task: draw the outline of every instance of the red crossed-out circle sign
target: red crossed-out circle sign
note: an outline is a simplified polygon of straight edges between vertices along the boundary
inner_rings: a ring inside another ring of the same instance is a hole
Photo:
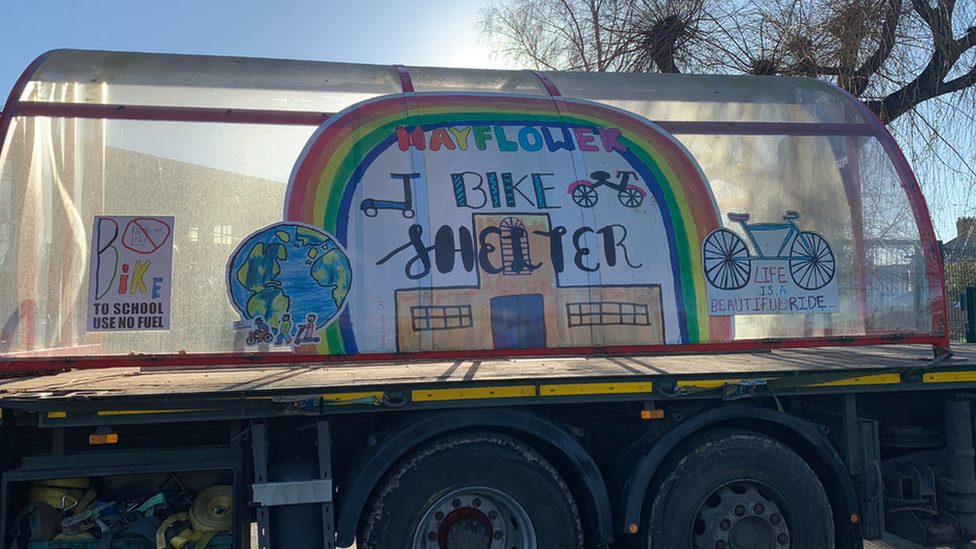
[[[127,224],[123,234],[122,243],[124,247],[138,254],[151,254],[160,248],[170,237],[172,229],[166,222],[156,218],[143,217],[133,219]]]

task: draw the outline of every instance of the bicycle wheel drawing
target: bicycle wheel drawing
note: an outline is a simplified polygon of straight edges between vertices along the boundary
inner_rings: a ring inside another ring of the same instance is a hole
[[[704,270],[707,281],[714,287],[725,290],[733,290],[745,287],[750,279],[751,260],[745,243],[739,235],[727,229],[721,228],[713,231],[705,238],[703,245],[703,252]]]
[[[791,246],[789,266],[791,275],[796,285],[805,290],[817,290],[827,285],[833,279],[835,272],[835,260],[834,255],[826,239],[817,233],[804,231],[796,236]]]
[[[572,193],[572,198],[577,205],[588,208],[593,206],[597,203],[598,197],[597,193],[593,188],[588,185],[580,185],[574,189]]]
[[[638,189],[632,188],[627,188],[618,192],[618,199],[625,207],[636,208],[642,203],[644,197],[643,197]]]

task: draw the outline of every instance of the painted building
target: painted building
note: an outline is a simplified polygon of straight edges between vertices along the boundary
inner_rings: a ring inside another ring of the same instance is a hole
[[[472,216],[477,235],[490,227],[498,228],[497,238],[488,243],[496,249],[488,253],[489,261],[499,272],[491,273],[479,267],[479,285],[463,287],[397,290],[396,295],[398,352],[414,352],[432,348],[490,348],[591,347],[631,344],[660,344],[665,341],[662,312],[661,289],[659,285],[593,286],[562,286],[552,261],[540,261],[535,258],[549,258],[551,253],[550,239],[545,236],[552,229],[548,215],[512,215],[487,214]]]

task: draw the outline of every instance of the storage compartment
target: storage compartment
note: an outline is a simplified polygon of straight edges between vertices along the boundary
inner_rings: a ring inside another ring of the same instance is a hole
[[[2,523],[0,527],[4,549],[155,549],[158,537],[165,538],[168,549],[230,549],[247,547],[244,542],[249,525],[246,494],[243,487],[239,452],[228,447],[187,451],[113,452],[27,458],[21,468],[4,473],[2,477]]]

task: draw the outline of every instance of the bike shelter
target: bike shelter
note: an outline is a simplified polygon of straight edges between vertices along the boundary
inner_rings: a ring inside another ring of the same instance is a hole
[[[554,349],[714,345],[732,350],[843,337],[870,343],[895,335],[919,342],[942,343],[946,313],[936,241],[917,182],[887,130],[858,100],[830,84],[805,78],[489,71],[234,58],[58,50],[42,56],[25,73],[4,108],[0,136],[0,227],[6,243],[0,254],[5,357],[42,360],[54,354],[97,355],[261,352],[308,355],[464,352],[513,347],[528,354]],[[170,253],[171,278],[147,275],[148,264],[108,255],[110,228],[122,237],[128,226],[138,235],[166,234],[167,243],[118,253]],[[165,316],[116,314],[105,300],[162,292]],[[319,284],[297,281],[288,254],[300,241],[309,249],[305,264]],[[282,269],[279,279],[260,279],[256,271]],[[289,294],[276,290],[301,282],[301,294]],[[254,243],[280,257],[258,257]],[[259,312],[270,329],[255,330]],[[512,298],[490,302],[487,293]]]

